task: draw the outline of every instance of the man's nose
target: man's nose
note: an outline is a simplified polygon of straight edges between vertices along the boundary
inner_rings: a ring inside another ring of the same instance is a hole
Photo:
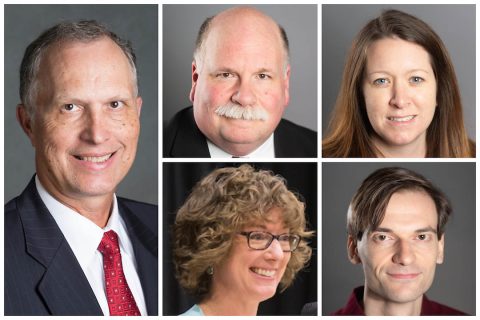
[[[239,84],[238,84],[232,97],[232,101],[242,106],[251,106],[255,104],[256,102],[256,97],[255,93],[254,86],[250,81],[246,80],[240,80]]]
[[[84,128],[81,134],[81,139],[89,143],[96,144],[100,144],[106,141],[110,138],[110,130],[106,115],[103,112],[103,106],[95,106],[90,108],[89,108],[85,115],[84,120]]]
[[[415,260],[415,254],[413,249],[408,241],[400,240],[398,244],[396,245],[395,252],[393,256],[393,262],[399,264],[404,265],[408,265],[412,264]]]
[[[392,87],[391,99],[390,100],[390,105],[396,108],[402,109],[405,108],[411,104],[411,88],[410,88],[408,83],[403,83],[400,81],[396,81]]]

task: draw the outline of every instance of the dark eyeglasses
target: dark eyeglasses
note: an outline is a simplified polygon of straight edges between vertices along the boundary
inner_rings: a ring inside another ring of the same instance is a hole
[[[290,234],[286,234],[274,235],[268,232],[260,231],[253,231],[249,232],[240,232],[239,234],[247,237],[247,242],[250,249],[257,250],[265,250],[270,246],[274,239],[278,241],[281,247],[283,252],[291,252],[297,249],[301,239],[300,235]]]

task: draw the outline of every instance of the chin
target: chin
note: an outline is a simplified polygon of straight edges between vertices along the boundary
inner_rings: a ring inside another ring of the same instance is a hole
[[[423,296],[423,292],[417,288],[391,288],[387,294],[388,298],[388,300],[393,301],[397,303],[404,303],[413,302],[422,297]]]

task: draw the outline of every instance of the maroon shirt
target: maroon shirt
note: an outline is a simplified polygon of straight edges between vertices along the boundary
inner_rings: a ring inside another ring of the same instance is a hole
[[[342,316],[353,315],[357,315],[364,316],[363,301],[364,287],[362,286],[354,289],[348,300],[346,306],[342,308],[331,314],[332,315],[338,315]],[[468,315],[461,311],[457,310],[436,302],[429,300],[424,294],[422,302],[421,316],[448,315]]]

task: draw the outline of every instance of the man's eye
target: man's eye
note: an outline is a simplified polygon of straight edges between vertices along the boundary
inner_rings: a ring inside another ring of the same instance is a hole
[[[71,112],[77,110],[78,108],[79,107],[75,104],[69,103],[68,104],[64,104],[63,106],[63,110],[68,111],[66,112]]]
[[[221,72],[223,73],[219,73],[217,76],[217,77],[224,78],[229,78],[233,77],[233,74],[229,72]]]
[[[124,104],[120,101],[113,101],[111,102],[110,103],[110,107],[114,109],[121,107]]]
[[[376,234],[378,235],[374,235],[373,239],[376,241],[381,242],[388,240],[390,238],[387,235],[383,234]]]
[[[261,79],[266,79],[270,78],[270,76],[264,73],[261,73],[257,76]]]
[[[420,240],[424,240],[422,241],[429,240],[429,235],[425,234],[420,234],[416,237]]]

